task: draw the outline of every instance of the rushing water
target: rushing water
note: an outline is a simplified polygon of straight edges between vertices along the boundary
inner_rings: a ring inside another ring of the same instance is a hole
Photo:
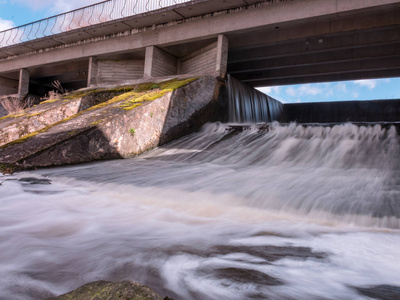
[[[229,75],[227,79],[228,95],[228,121],[237,123],[256,122],[270,122],[278,120],[283,110],[283,104],[277,100],[253,88]]]
[[[202,131],[131,160],[120,160],[21,173],[0,177],[0,299],[43,299],[66,292],[86,283],[97,280],[133,280],[145,283],[162,295],[182,299],[369,299],[360,288],[378,290],[382,288],[398,290],[400,279],[400,217],[399,136],[394,127],[384,129],[379,125],[366,127],[349,124],[328,127],[272,124],[268,130],[258,130],[255,125],[244,131],[231,131],[227,125],[215,123],[206,125]]]

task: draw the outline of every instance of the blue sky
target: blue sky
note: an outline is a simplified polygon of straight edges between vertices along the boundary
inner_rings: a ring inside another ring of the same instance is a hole
[[[390,78],[386,79],[374,79],[311,84],[270,87],[259,88],[260,90],[277,99],[285,103],[325,101],[362,100],[394,99],[395,98],[400,99],[400,78]],[[101,2],[98,0],[0,0],[0,31],[21,25],[91,4]]]
[[[315,102],[337,101],[354,100],[372,100],[395,99],[400,99],[400,78],[388,78],[384,79],[373,79],[349,81],[332,82],[312,84],[294,85],[270,87],[258,88],[263,92],[280,101],[286,103]]]

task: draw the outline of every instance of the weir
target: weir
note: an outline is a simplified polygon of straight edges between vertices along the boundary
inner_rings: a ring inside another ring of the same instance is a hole
[[[227,78],[228,98],[228,121],[235,123],[250,123],[271,122],[279,119],[283,110],[283,106],[281,102],[241,82],[228,74]]]

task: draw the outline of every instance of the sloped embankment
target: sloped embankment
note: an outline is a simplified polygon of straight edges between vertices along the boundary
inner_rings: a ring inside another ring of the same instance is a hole
[[[157,83],[143,83],[132,86],[125,86],[108,89],[89,89],[68,94],[56,101],[45,103],[25,112],[21,115],[0,120],[0,126],[4,136],[7,128],[14,128],[14,136],[0,147],[0,163],[3,169],[24,169],[80,163],[103,159],[124,158],[134,156],[193,131],[206,122],[216,120],[219,116],[219,107],[218,102],[220,83],[213,77],[207,76],[202,78],[175,79]],[[20,128],[19,133],[15,128]]]

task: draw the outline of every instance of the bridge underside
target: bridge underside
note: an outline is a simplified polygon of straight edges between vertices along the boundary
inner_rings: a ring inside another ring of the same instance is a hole
[[[34,53],[16,53],[25,49],[27,45],[11,47],[7,51],[16,51],[14,55],[0,61],[0,95],[31,93],[41,95],[53,88],[52,82],[59,80],[65,89],[71,90],[88,86],[119,83],[123,81],[154,77],[186,74],[223,76],[228,73],[253,87],[374,78],[400,77],[400,1],[390,0],[373,1],[343,0],[262,1],[254,6],[244,5],[255,1],[198,0],[198,4],[187,7],[196,18],[174,23],[151,27],[116,36],[108,36],[92,41],[69,40],[62,45],[57,44],[54,48],[38,50]],[[210,3],[223,10],[215,14],[202,15],[204,8],[211,9]],[[54,42],[53,37],[48,37],[35,44]],[[88,33],[88,29],[77,30],[76,35]],[[236,4],[230,11],[227,3]],[[162,16],[165,11],[154,13]]]
[[[400,77],[400,7],[395,5],[351,15],[335,15],[330,17],[275,25],[249,32],[226,35],[230,43],[228,59],[228,73],[254,87],[334,81],[376,78],[395,77]]]

